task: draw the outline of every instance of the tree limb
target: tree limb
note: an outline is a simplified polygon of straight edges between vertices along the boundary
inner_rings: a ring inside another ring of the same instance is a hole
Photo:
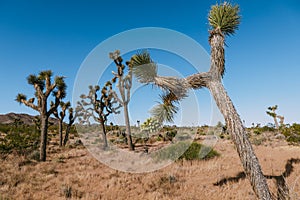
[[[51,85],[47,85],[46,83],[46,90],[45,95],[47,98],[54,89],[55,89],[56,85],[55,83]]]
[[[25,105],[32,108],[33,109],[39,112],[40,112],[38,108],[38,106],[34,105],[34,104],[29,102],[28,100],[22,99],[21,102]]]
[[[207,83],[211,81],[212,79],[211,73],[209,72],[201,72],[203,73],[199,73],[191,75],[185,78],[186,82],[188,83],[190,88],[195,89],[199,89],[205,87],[207,87]]]

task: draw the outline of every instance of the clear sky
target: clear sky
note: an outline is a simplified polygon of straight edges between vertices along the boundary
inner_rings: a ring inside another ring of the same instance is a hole
[[[33,93],[33,89],[27,83],[26,78],[29,74],[34,73],[47,69],[52,69],[55,75],[67,75],[68,93],[67,99],[71,99],[73,84],[78,70],[87,55],[100,43],[111,36],[130,29],[142,27],[160,27],[172,29],[183,33],[197,41],[209,52],[207,15],[211,5],[219,1],[214,0],[198,1],[183,1],[179,0],[169,1],[154,0],[150,1],[141,0],[137,1],[88,1],[59,1],[53,0],[31,1],[0,0],[0,88],[1,92],[0,109],[1,114],[10,112],[38,114],[30,109],[14,101],[16,94],[22,92],[30,97]],[[239,4],[241,9],[242,21],[236,35],[226,39],[226,74],[224,78],[224,84],[241,117],[249,126],[252,122],[265,124],[273,120],[265,114],[267,106],[278,104],[278,113],[284,115],[287,123],[300,122],[300,95],[298,91],[300,84],[299,48],[300,44],[300,0],[252,0],[230,1]],[[211,99],[207,90],[195,92],[202,114],[200,118],[201,124],[210,124]],[[147,111],[141,109],[135,101],[139,101],[144,98],[149,99],[148,95],[143,95],[137,99],[138,95],[132,99],[137,108],[130,107],[133,125],[136,120],[147,116]],[[154,60],[161,63],[168,63],[168,56],[157,56],[160,60]],[[151,88],[145,94],[150,94]],[[156,95],[151,98],[157,100]]]

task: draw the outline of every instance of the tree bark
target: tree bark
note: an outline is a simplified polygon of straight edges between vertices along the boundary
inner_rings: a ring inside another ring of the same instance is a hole
[[[63,124],[63,122],[60,118],[59,123],[59,146],[62,147],[63,141],[63,126],[62,128]]]
[[[102,130],[103,141],[104,143],[103,148],[106,149],[107,149],[108,145],[106,134],[106,130],[104,120],[100,120],[100,122]]]
[[[224,117],[226,122],[227,128],[237,149],[240,158],[244,168],[246,174],[251,183],[252,187],[256,194],[259,199],[269,200],[271,197],[267,183],[260,166],[251,144],[246,134],[245,130],[243,126],[240,118],[234,106],[225,89],[220,81],[210,81],[207,86],[215,100],[218,107]]]
[[[71,130],[71,125],[67,124],[69,125],[67,126],[65,136],[63,142],[63,146],[66,146],[66,144],[69,138],[70,128]]]
[[[272,118],[274,118],[274,121],[276,129],[279,130],[279,125],[277,119],[277,115],[276,115]]]
[[[126,128],[127,140],[129,148],[129,149],[133,151],[134,149],[133,143],[132,141],[131,132],[129,119],[128,106],[127,104],[124,104],[124,112],[125,122]]]
[[[41,136],[40,140],[41,138],[40,149],[40,161],[46,161],[46,152],[47,140],[48,124],[48,116],[46,115],[41,115]]]

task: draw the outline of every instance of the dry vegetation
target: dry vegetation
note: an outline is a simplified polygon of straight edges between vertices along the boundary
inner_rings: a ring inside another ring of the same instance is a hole
[[[102,164],[90,155],[88,151],[81,145],[74,146],[61,149],[57,146],[49,146],[50,151],[46,162],[37,162],[24,157],[11,154],[1,159],[0,172],[0,199],[88,199],[209,199],[256,199],[249,182],[243,175],[243,169],[233,144],[229,139],[222,139],[217,142],[215,149],[222,155],[209,160],[197,161],[179,161],[172,164],[165,168],[154,172],[141,174],[132,174],[114,170]],[[264,133],[266,138],[254,147],[260,161],[264,174],[269,176],[268,183],[274,196],[277,195],[276,177],[283,175],[287,176],[284,179],[290,190],[290,195],[292,199],[300,199],[300,146],[289,146],[284,140],[276,139],[268,139],[270,133]],[[77,138],[73,138],[73,143]],[[290,173],[286,173],[288,169]]]

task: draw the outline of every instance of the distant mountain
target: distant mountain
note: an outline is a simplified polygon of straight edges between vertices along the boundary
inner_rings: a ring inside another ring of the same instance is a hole
[[[30,125],[34,125],[34,119],[37,117],[28,114],[20,113],[9,113],[7,114],[0,114],[0,124],[8,124],[15,123],[13,122],[17,119],[19,119],[25,124]],[[54,118],[50,118],[49,121],[56,124],[58,123],[58,120]]]

